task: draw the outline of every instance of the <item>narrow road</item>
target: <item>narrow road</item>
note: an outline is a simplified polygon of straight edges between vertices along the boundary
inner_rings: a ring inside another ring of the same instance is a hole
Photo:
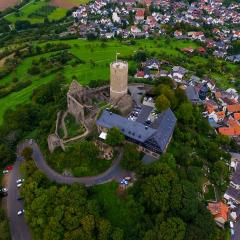
[[[64,176],[58,173],[48,166],[47,162],[45,160],[37,143],[34,142],[31,146],[27,141],[19,145],[18,150],[19,155],[21,151],[26,147],[31,147],[33,151],[33,158],[38,169],[45,173],[48,178],[58,183],[63,184],[68,184],[79,183],[84,185],[87,187],[99,184],[102,184],[122,176],[122,171],[119,165],[120,161],[122,157],[122,151],[119,152],[119,154],[114,160],[111,167],[103,173],[96,176],[86,177],[74,177]]]
[[[17,215],[17,212],[22,209],[23,209],[23,204],[22,200],[17,200],[17,199],[20,195],[19,196],[19,191],[17,187],[16,181],[20,178],[19,168],[21,161],[17,160],[14,165],[13,169],[10,174],[9,179],[8,185],[7,208],[7,214],[9,219],[10,225],[11,239],[14,240],[32,240],[31,235],[28,226],[24,217],[24,215],[20,216]]]
[[[96,176],[88,177],[72,177],[64,176],[56,172],[48,166],[45,160],[37,143],[30,144],[26,141],[19,145],[17,151],[19,155],[25,147],[31,147],[33,150],[33,158],[38,169],[40,169],[49,179],[61,184],[69,184],[78,183],[83,184],[88,187],[93,185],[102,184],[115,179],[121,178],[124,173],[121,169],[119,165],[120,161],[122,157],[122,150],[119,154],[117,158],[113,161],[112,165],[108,170],[101,174]],[[15,163],[12,171],[10,174],[8,186],[7,207],[7,213],[9,220],[10,224],[10,228],[12,240],[31,240],[31,234],[25,219],[24,216],[18,216],[17,213],[20,210],[24,208],[22,200],[17,200],[20,195],[17,186],[16,182],[20,177],[19,167],[22,160],[17,159]]]

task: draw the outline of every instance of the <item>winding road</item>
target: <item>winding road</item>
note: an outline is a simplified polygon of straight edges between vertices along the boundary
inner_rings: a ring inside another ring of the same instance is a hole
[[[94,186],[92,185],[102,184],[110,181],[117,178],[122,175],[122,171],[119,165],[120,161],[122,157],[122,150],[121,152],[120,150],[118,155],[114,160],[110,168],[101,174],[97,175],[98,176],[84,177],[76,177],[64,176],[58,173],[51,168],[49,166],[45,160],[37,143],[33,141],[33,145],[28,143],[30,142],[26,141],[18,146],[18,152],[19,156],[21,152],[24,148],[28,147],[32,148],[33,152],[33,158],[38,169],[45,173],[46,175],[49,179],[61,184],[68,184],[79,183],[84,185],[87,187]]]
[[[26,147],[31,147],[33,151],[33,158],[38,169],[45,173],[47,177],[51,180],[61,184],[68,184],[79,183],[84,185],[87,187],[108,182],[114,179],[118,180],[125,176],[126,172],[121,169],[119,164],[122,157],[122,151],[119,151],[119,155],[115,158],[110,168],[101,174],[96,176],[86,177],[74,177],[64,176],[56,172],[50,168],[45,160],[37,143],[33,142],[31,145],[28,140],[19,145],[17,150],[17,154],[20,155],[21,151]],[[19,210],[24,208],[22,200],[18,200],[19,196],[19,192],[16,185],[16,180],[21,177],[20,175],[19,168],[22,160],[18,160],[21,158],[17,158],[13,168],[13,171],[10,173],[8,185],[8,195],[6,201],[7,212],[10,223],[10,228],[12,240],[31,240],[31,234],[25,219],[24,216],[18,216],[17,213]]]

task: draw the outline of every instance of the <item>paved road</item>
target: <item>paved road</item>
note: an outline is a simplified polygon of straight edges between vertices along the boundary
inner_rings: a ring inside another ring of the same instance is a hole
[[[122,157],[122,151],[118,156],[113,162],[112,166],[108,170],[101,174],[93,177],[79,177],[81,178],[64,176],[56,172],[48,166],[41,152],[39,146],[35,142],[31,145],[27,142],[23,142],[18,148],[18,154],[26,147],[31,147],[33,150],[33,158],[35,162],[37,167],[46,174],[48,178],[58,183],[67,184],[80,183],[86,186],[91,186],[105,183],[114,179],[121,178],[126,173],[121,170],[119,164]],[[23,209],[23,202],[16,199],[19,197],[19,192],[16,185],[16,179],[20,178],[19,167],[22,160],[16,160],[12,171],[10,176],[8,185],[7,208],[7,212],[10,223],[10,228],[12,240],[31,240],[31,235],[24,216],[17,216],[17,212],[21,209]]]
[[[10,229],[12,240],[31,240],[31,235],[29,230],[25,219],[23,215],[18,217],[17,212],[22,209],[23,209],[23,202],[16,199],[19,197],[19,191],[16,185],[16,180],[20,178],[19,168],[20,164],[20,163],[19,159],[14,165],[13,169],[10,174],[9,179],[8,186],[7,207],[7,214],[9,219],[10,225]]]
[[[25,147],[31,147],[33,150],[33,158],[35,162],[37,167],[43,172],[45,173],[48,178],[58,183],[65,184],[81,183],[88,187],[91,186],[105,183],[114,179],[118,179],[122,176],[123,172],[120,168],[119,164],[122,157],[122,152],[121,150],[117,158],[113,161],[112,165],[108,170],[103,173],[96,176],[88,177],[74,177],[64,176],[56,172],[48,166],[45,160],[37,143],[34,142],[31,146],[28,142],[24,142],[19,146],[18,150],[19,154]]]

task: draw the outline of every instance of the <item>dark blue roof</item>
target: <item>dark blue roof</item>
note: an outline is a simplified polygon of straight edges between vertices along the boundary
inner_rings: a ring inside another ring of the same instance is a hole
[[[157,119],[152,123],[150,127],[146,127],[143,123],[133,121],[116,114],[110,112],[105,109],[102,114],[96,123],[100,126],[107,128],[117,127],[127,137],[145,145],[145,147],[150,147],[148,148],[154,149],[158,152],[164,152],[171,138],[177,120],[174,114],[171,110],[172,109],[168,109],[162,113],[158,115]]]
[[[151,126],[152,127],[157,129],[156,133],[153,135],[153,139],[156,141],[162,152],[165,151],[166,148],[170,140],[176,124],[177,119],[176,118],[174,114],[171,110],[172,109],[167,109],[166,111],[162,112]]]
[[[233,175],[232,179],[231,179],[233,183],[238,184],[236,185],[240,185],[240,165],[238,162],[237,167],[235,173]]]
[[[141,110],[138,117],[136,121],[140,123],[145,124],[146,120],[147,121],[150,114],[153,109],[153,107],[144,105],[142,105],[141,108]]]
[[[112,113],[106,110],[104,110],[102,114],[96,123],[101,126],[103,127],[110,128],[115,127],[119,128],[122,133],[126,136],[140,142],[144,142],[151,136],[156,132],[156,130],[145,126],[144,124],[130,120],[121,116],[117,114]]]
[[[240,200],[240,191],[230,186],[227,190],[226,193],[227,194],[234,199],[239,200]]]
[[[191,85],[189,86],[185,89],[185,90],[188,100],[192,102],[199,102],[200,100],[199,96],[196,91],[194,87]]]

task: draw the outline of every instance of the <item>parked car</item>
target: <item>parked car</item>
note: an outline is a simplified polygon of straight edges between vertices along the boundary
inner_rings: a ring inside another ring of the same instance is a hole
[[[22,186],[22,183],[18,183],[17,186],[18,188]]]
[[[18,217],[19,216],[20,216],[24,214],[24,209],[20,210],[17,212]]]
[[[8,189],[7,188],[3,188],[0,190],[4,193],[7,193],[8,191]]]
[[[10,165],[6,167],[5,170],[11,171],[12,169],[13,171],[13,167],[14,166]]]
[[[128,181],[124,179],[122,179],[120,183],[123,184],[128,185]]]
[[[24,181],[24,179],[18,179],[16,182],[17,184],[25,182]]]
[[[30,139],[29,142],[30,145],[34,144],[33,143],[33,139]]]
[[[234,225],[232,221],[230,221],[230,228],[233,229],[234,227]]]
[[[5,174],[9,173],[9,170],[5,170],[7,169],[3,170],[3,174]]]

